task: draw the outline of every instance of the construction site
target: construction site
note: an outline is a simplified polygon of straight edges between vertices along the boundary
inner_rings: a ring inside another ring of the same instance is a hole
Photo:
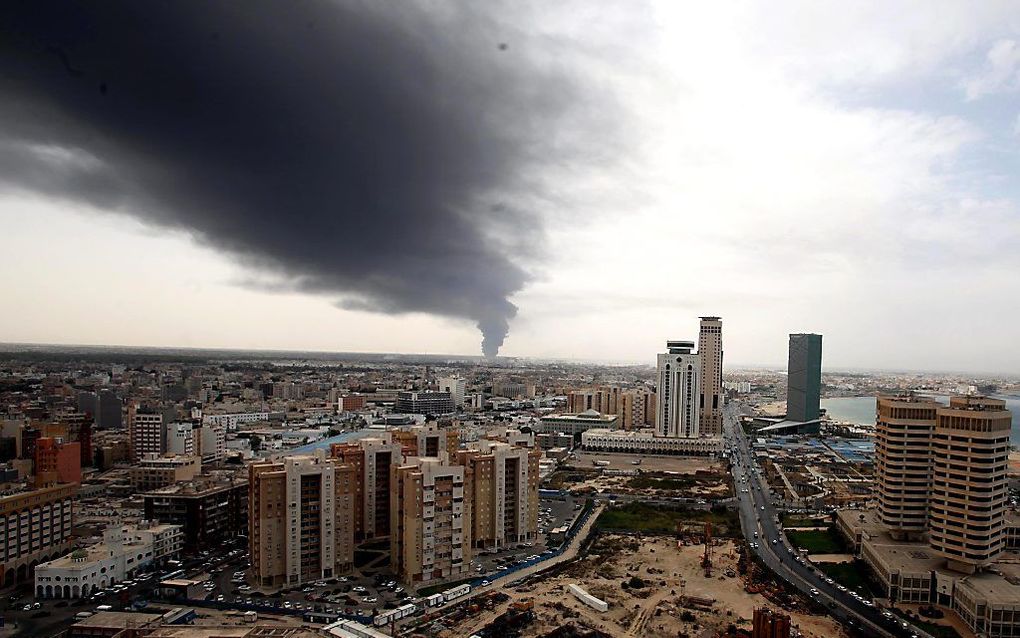
[[[813,638],[835,638],[843,634],[840,626],[808,600],[789,592],[744,557],[743,542],[714,537],[711,523],[682,525],[674,535],[649,536],[606,534],[597,536],[583,558],[550,573],[540,574],[500,592],[487,592],[423,621],[412,635],[442,638],[517,636],[522,638],[591,636],[664,638],[751,635],[755,609],[771,609],[790,617],[791,634]]]
[[[872,472],[874,445],[871,440],[846,439],[838,437],[820,438],[808,436],[756,437],[752,443],[753,452],[773,493],[780,495],[788,502],[811,508],[840,508],[863,504],[871,498],[873,482]]]
[[[543,487],[570,491],[578,495],[594,493],[610,493],[626,495],[639,495],[650,498],[683,498],[713,500],[732,496],[731,476],[725,462],[713,459],[666,459],[648,458],[640,459],[641,465],[633,465],[639,458],[616,454],[606,454],[596,456],[584,455],[584,459],[574,459],[547,477]],[[660,464],[660,460],[670,462]]]

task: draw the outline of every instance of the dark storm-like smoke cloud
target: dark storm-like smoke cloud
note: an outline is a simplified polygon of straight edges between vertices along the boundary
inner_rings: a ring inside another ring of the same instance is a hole
[[[130,214],[157,225],[187,231],[198,241],[273,276],[267,286],[335,296],[342,307],[389,313],[419,312],[472,320],[483,333],[483,353],[495,356],[518,309],[508,300],[530,277],[511,255],[540,241],[541,225],[530,204],[542,196],[534,190],[543,165],[567,160],[553,142],[578,100],[578,88],[531,52],[524,36],[472,9],[439,3],[427,10],[407,2],[132,2],[55,3],[32,0],[0,7],[0,180],[4,185]]]

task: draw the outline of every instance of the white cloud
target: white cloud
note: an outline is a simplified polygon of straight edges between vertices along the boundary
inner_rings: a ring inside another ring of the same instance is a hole
[[[968,100],[975,100],[991,94],[1014,91],[1020,88],[1020,47],[1014,39],[1004,39],[996,42],[987,53],[986,63],[980,73],[968,79],[964,83],[965,92]]]

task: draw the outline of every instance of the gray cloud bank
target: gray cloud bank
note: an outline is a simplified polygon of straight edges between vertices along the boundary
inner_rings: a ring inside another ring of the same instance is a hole
[[[0,185],[130,214],[161,227],[186,230],[198,241],[270,276],[267,286],[335,296],[342,307],[389,313],[419,312],[474,321],[483,333],[483,353],[496,355],[517,309],[508,299],[529,281],[529,273],[511,257],[519,247],[541,244],[541,220],[529,203],[540,197],[533,178],[544,165],[569,160],[567,150],[554,143],[556,129],[568,122],[582,90],[526,45],[525,35],[473,9],[439,3],[428,10],[408,2],[53,2],[32,0],[4,4],[0,17]]]

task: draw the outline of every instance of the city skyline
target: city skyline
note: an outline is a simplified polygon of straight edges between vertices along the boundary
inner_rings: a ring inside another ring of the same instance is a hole
[[[360,236],[342,224],[283,226],[303,265],[293,268],[292,253],[263,250],[265,236],[240,236],[259,224],[214,225],[218,218],[180,211],[207,210],[224,199],[188,201],[165,197],[131,167],[122,141],[127,131],[107,122],[92,100],[118,109],[124,86],[105,76],[100,86],[88,86],[88,105],[60,99],[60,127],[9,100],[5,107],[4,174],[0,188],[1,247],[10,265],[0,277],[0,293],[15,311],[0,318],[0,339],[11,342],[396,352],[478,353],[478,324],[510,322],[505,355],[635,362],[648,360],[664,334],[691,334],[687,318],[713,312],[729,320],[728,361],[745,365],[783,362],[785,333],[808,330],[828,335],[827,363],[841,368],[1012,371],[1020,348],[1015,281],[1018,195],[1010,176],[1016,169],[1017,15],[1008,4],[946,3],[936,12],[861,5],[844,16],[815,7],[755,8],[671,7],[667,3],[582,10],[570,4],[485,16],[454,10],[446,17],[413,10],[365,15],[359,31],[421,24],[422,38],[408,46],[441,63],[467,49],[478,52],[479,65],[450,64],[471,79],[486,76],[473,109],[491,109],[494,131],[467,131],[439,155],[470,178],[474,162],[512,178],[471,182],[457,193],[488,195],[463,225],[450,223],[448,202],[438,202],[434,217],[417,208],[397,219],[419,235],[396,234],[399,222]],[[60,57],[50,55],[37,82],[5,81],[2,92],[47,105],[61,86],[44,84]],[[142,137],[155,166],[193,176],[192,165],[167,150],[167,139]],[[76,169],[123,168],[115,184],[89,182],[100,192],[74,190]],[[525,149],[547,130],[562,130],[567,149],[549,149],[543,162]],[[508,111],[534,114],[524,139],[507,133]],[[258,171],[256,160],[213,151],[214,163]],[[559,103],[532,102],[551,81],[566,89]],[[249,212],[262,209],[236,188],[229,203]],[[98,71],[71,63],[82,83],[91,82]],[[438,178],[429,167],[407,166],[416,179]],[[363,276],[361,256],[379,265],[378,277]],[[686,259],[674,260],[671,245],[683,236]],[[87,146],[93,125],[110,144]],[[408,68],[397,63],[391,79],[401,87]],[[304,264],[318,253],[336,253],[328,263]],[[305,176],[326,188],[321,171],[308,169]],[[318,220],[317,205],[292,214]],[[316,139],[313,158],[332,159]],[[473,35],[454,39],[451,22]],[[555,73],[543,62],[552,55],[560,62]],[[412,97],[432,105],[432,92]],[[524,212],[499,206],[514,200]]]

